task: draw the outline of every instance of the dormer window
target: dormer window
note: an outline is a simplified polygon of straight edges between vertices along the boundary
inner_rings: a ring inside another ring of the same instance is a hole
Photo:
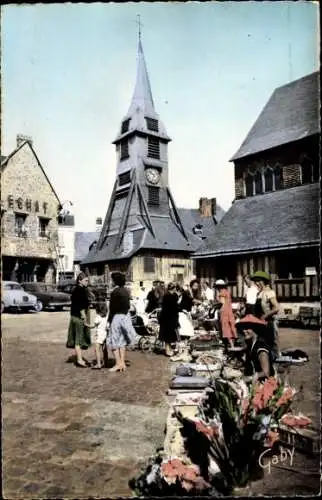
[[[119,186],[125,185],[130,183],[131,179],[131,175],[130,171],[124,173],[119,175]]]
[[[148,137],[148,157],[156,159],[160,159],[160,142],[157,138],[153,137]]]
[[[203,231],[203,225],[199,224],[196,224],[193,228],[193,233],[197,235],[202,235]]]
[[[129,119],[122,121],[121,133],[123,134],[127,132],[128,132],[129,129],[130,119]]]
[[[129,158],[129,147],[128,142],[129,141],[125,140],[121,142],[120,147],[121,151],[120,155],[120,159],[123,160]]]
[[[145,119],[146,119],[147,128],[152,131],[158,132],[159,130],[158,124],[158,120],[146,117]]]

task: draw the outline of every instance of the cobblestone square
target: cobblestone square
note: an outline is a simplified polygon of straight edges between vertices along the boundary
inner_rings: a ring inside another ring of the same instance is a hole
[[[20,498],[98,498],[130,496],[128,482],[139,470],[156,448],[163,444],[167,407],[165,395],[170,375],[167,359],[161,356],[149,355],[133,351],[127,355],[131,365],[125,373],[110,373],[105,370],[78,369],[67,359],[73,353],[65,348],[66,333],[69,318],[68,313],[43,313],[38,314],[2,315],[2,459],[3,497],[9,499]],[[310,363],[303,367],[292,368],[291,381],[296,387],[304,386],[304,400],[300,403],[300,409],[313,419],[315,425],[319,427],[320,395],[320,368],[319,333],[306,330],[292,330],[282,329],[281,334],[282,347],[297,347],[306,351],[310,357]],[[255,495],[270,495],[317,494],[319,490],[319,461],[295,453],[293,468],[303,471],[315,471],[315,475],[307,475],[274,468],[271,475],[252,486]],[[92,360],[95,354],[91,348],[86,355],[87,359]]]

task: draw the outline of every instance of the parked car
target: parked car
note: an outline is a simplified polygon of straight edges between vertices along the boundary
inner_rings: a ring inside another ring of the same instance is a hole
[[[14,309],[23,310],[33,310],[39,313],[42,309],[42,304],[35,295],[26,292],[20,284],[15,282],[9,281],[3,281],[2,284],[1,312],[2,313],[6,310]]]
[[[76,282],[74,279],[70,279],[68,280],[64,280],[59,283],[57,288],[59,292],[62,292],[67,294],[71,294],[76,284]]]
[[[94,285],[88,285],[87,289],[89,296],[90,304],[94,306],[99,302],[103,302],[109,300],[110,296],[111,290],[108,290],[106,286],[102,284]],[[58,290],[71,295],[73,290],[76,285],[76,280],[63,280],[58,285]]]
[[[23,288],[27,291],[35,295],[40,303],[41,303],[43,308],[49,308],[57,310],[63,310],[63,308],[71,305],[71,299],[70,295],[62,292],[58,292],[56,287],[45,283],[35,282],[29,282],[25,283],[22,283]]]

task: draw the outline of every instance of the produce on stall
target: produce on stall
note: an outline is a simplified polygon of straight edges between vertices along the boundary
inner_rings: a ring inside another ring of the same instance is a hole
[[[171,446],[153,460],[146,471],[136,480],[131,483],[138,495],[154,495],[161,496],[175,494],[195,495],[199,494],[216,496],[233,492],[234,488],[246,486],[249,482],[263,476],[263,470],[259,466],[259,457],[265,449],[273,447],[279,438],[278,427],[283,416],[288,414],[290,406],[297,392],[292,387],[286,386],[272,377],[262,383],[258,382],[248,388],[242,379],[227,380],[223,378],[212,380],[204,391],[201,401],[196,395],[190,400],[186,394],[185,403],[198,404],[198,411],[195,416],[184,415],[177,398],[173,405],[172,417],[177,417],[177,425],[183,438],[184,445],[181,449],[180,459],[188,469],[195,471],[194,481],[186,480],[184,475],[176,474],[172,469],[170,483],[164,475],[165,468],[161,465],[170,461],[172,457],[165,454],[171,452]],[[151,468],[159,462],[159,468],[155,470],[155,482],[151,478]],[[186,464],[194,464],[198,469],[191,469],[192,465]]]

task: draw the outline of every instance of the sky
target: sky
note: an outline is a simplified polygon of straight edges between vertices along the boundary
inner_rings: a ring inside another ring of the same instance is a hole
[[[156,109],[172,140],[169,146],[169,170],[170,186],[178,207],[197,208],[200,196],[213,197],[227,211],[234,198],[234,166],[229,160],[239,147],[275,88],[319,69],[319,47],[318,3],[304,1],[292,2],[214,2],[155,2],[123,3],[8,5],[1,8],[2,154],[7,155],[16,147],[16,135],[21,133],[32,137],[35,150],[61,201],[72,201],[77,231],[94,231],[96,217],[105,217],[116,174],[116,152],[112,142],[128,109],[135,83],[138,34],[136,15],[140,14],[142,23],[142,41]]]

